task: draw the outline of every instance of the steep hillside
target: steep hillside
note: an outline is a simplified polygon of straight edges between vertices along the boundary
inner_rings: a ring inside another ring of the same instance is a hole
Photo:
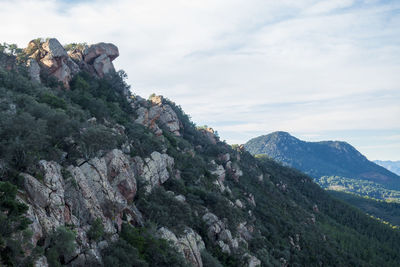
[[[275,132],[270,134],[254,138],[250,140],[244,145],[247,151],[254,155],[257,154],[265,154],[274,159],[284,164],[295,168],[305,172],[313,177],[330,176],[338,176],[370,181],[382,184],[394,189],[400,189],[400,177],[384,168],[370,161],[353,147],[349,144],[345,142],[333,141],[311,142],[306,142],[298,139],[285,132]]]
[[[359,196],[355,194],[347,193],[339,191],[328,191],[331,195],[348,203],[359,208],[366,213],[398,227],[400,227],[400,204],[392,202],[390,203],[383,201]]]
[[[400,175],[400,161],[384,161],[376,160],[373,162],[381,166],[398,175]]]
[[[265,157],[254,157],[241,146],[230,146],[220,141],[211,128],[197,127],[177,104],[163,97],[153,95],[147,100],[133,94],[124,80],[126,74],[122,71],[115,72],[112,61],[119,53],[115,45],[102,43],[93,45],[74,44],[63,47],[56,39],[36,40],[31,42],[24,51],[8,45],[0,47],[0,241],[0,266],[253,266],[397,266],[400,261],[400,232],[331,197],[307,176],[293,169],[281,165]]]

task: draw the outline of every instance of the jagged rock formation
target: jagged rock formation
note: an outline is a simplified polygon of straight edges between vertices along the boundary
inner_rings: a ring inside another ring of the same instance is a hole
[[[118,49],[115,45],[108,43],[101,43],[90,45],[77,46],[71,50],[67,52],[57,39],[51,38],[43,42],[36,40],[32,40],[24,51],[29,55],[30,58],[27,63],[28,71],[32,79],[40,82],[40,72],[43,71],[54,77],[59,81],[63,83],[66,88],[69,88],[69,82],[75,74],[82,70],[87,71],[101,78],[106,74],[115,71],[112,61],[120,55]]]
[[[205,245],[200,235],[190,228],[185,228],[183,235],[178,238],[176,236],[173,232],[166,228],[163,227],[158,230],[160,237],[171,242],[178,250],[188,261],[192,266],[197,267],[202,267],[203,265],[201,255],[201,251],[205,249]]]
[[[208,127],[206,128],[201,128],[199,129],[202,134],[213,144],[216,144],[219,139],[215,134],[215,130],[214,132],[213,128]]]
[[[172,108],[164,100],[162,96],[153,96],[147,101],[139,97],[138,97],[137,101],[132,105],[136,110],[138,116],[135,122],[143,125],[149,128],[158,136],[162,135],[162,128],[166,129],[172,133],[176,136],[181,136],[180,131],[183,127],[176,114]]]
[[[143,160],[139,157],[135,157],[136,167],[137,173],[143,177],[146,182],[146,191],[150,192],[155,186],[160,185],[167,181],[170,177],[170,173],[172,170],[174,163],[174,159],[166,154],[162,154],[156,151],[147,158]]]
[[[59,164],[54,162],[40,161],[40,165],[43,172],[43,181],[24,173],[24,188],[27,194],[20,199],[29,206],[28,217],[33,222],[30,226],[33,233],[32,244],[36,245],[39,240],[54,231],[57,227],[67,224],[75,225],[80,245],[74,256],[78,261],[78,266],[83,266],[86,261],[101,263],[100,252],[97,244],[89,240],[87,232],[94,220],[101,219],[105,232],[114,235],[121,230],[122,216],[127,217],[127,221],[134,225],[143,225],[143,217],[131,202],[136,194],[136,181],[137,169],[143,168],[136,166],[139,158],[131,159],[120,150],[114,149],[101,158],[94,158],[77,166],[70,166],[64,170]],[[165,179],[165,173],[158,172],[166,167],[163,161],[153,160],[149,169],[144,175],[156,179]],[[152,154],[157,155],[158,151]]]
[[[197,128],[177,105],[161,96],[151,96],[148,100],[128,94],[129,88],[119,75],[108,77],[107,72],[113,71],[112,60],[118,56],[118,49],[110,44],[68,46],[67,51],[55,38],[43,42],[32,41],[26,50],[30,79],[17,71],[7,73],[8,67],[0,61],[0,203],[0,221],[8,223],[1,228],[0,265],[10,265],[4,255],[19,243],[23,246],[15,258],[16,266],[27,266],[24,261],[31,261],[33,266],[61,265],[70,266],[110,266],[114,265],[189,266],[345,266],[349,262],[358,266],[398,266],[399,234],[374,220],[330,197],[306,176],[289,168],[284,167],[265,157],[255,158],[245,151],[243,146],[231,146],[219,141],[218,134],[208,127]],[[38,83],[42,71],[47,71],[67,86],[73,75],[79,75],[75,80],[90,85],[88,92],[78,83],[70,83],[72,91],[57,90],[59,85],[42,86]],[[24,216],[30,219],[27,231],[11,231],[15,236],[6,236],[8,230],[18,222],[26,222]],[[16,212],[15,208],[22,209],[18,218],[8,216]],[[93,75],[74,74],[83,69]],[[60,231],[67,235],[58,240]],[[13,79],[18,79],[19,83],[9,83]],[[22,101],[28,95],[28,105]],[[15,91],[15,84],[22,87]]]

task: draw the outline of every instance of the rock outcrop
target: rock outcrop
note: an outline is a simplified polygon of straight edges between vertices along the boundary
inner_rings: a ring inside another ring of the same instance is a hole
[[[171,242],[193,267],[202,267],[203,265],[201,254],[201,250],[205,249],[205,245],[200,235],[190,228],[189,227],[185,229],[183,234],[178,238],[176,236],[173,232],[166,228],[164,226],[158,230],[160,237]]]
[[[27,217],[32,221],[30,228],[33,234],[31,240],[33,247],[40,240],[47,236],[60,226],[71,224],[75,226],[78,248],[76,252],[76,260],[83,261],[82,265],[86,261],[102,263],[99,250],[96,244],[90,241],[86,234],[94,220],[100,219],[107,234],[114,235],[120,230],[123,218],[134,225],[139,225],[144,223],[140,213],[131,202],[136,194],[136,163],[127,156],[120,150],[114,149],[101,158],[94,158],[78,166],[70,166],[64,170],[57,162],[39,161],[40,168],[43,174],[43,179],[39,180],[28,174],[22,174],[24,178],[24,188],[27,195],[19,199],[28,205]],[[160,171],[172,165],[170,157],[159,161],[154,155],[153,170],[165,180],[167,176]],[[156,164],[164,164],[160,167]]]
[[[177,115],[170,105],[166,103],[162,96],[154,96],[150,98],[149,102],[145,101],[137,101],[135,107],[138,118],[137,116],[136,122],[145,126],[152,130],[159,137],[162,133],[161,127],[174,134],[176,136],[180,136],[180,130],[182,129],[182,125]]]
[[[213,128],[208,127],[206,128],[200,128],[199,131],[213,144],[217,144],[217,143],[219,140],[218,136],[216,135],[214,130],[213,129]]]
[[[218,245],[224,253],[231,254],[231,252],[237,250],[239,246],[238,240],[237,238],[233,238],[231,233],[229,229],[225,225],[215,214],[209,212],[203,215],[202,219],[206,224],[208,228],[207,235],[208,233],[208,238]]]
[[[148,157],[143,160],[139,157],[135,157],[136,169],[137,174],[145,180],[146,184],[146,192],[150,192],[154,187],[162,184],[167,181],[170,177],[170,173],[174,165],[174,159],[166,154],[162,154],[156,151],[155,151]]]
[[[112,61],[120,55],[118,49],[115,45],[108,43],[100,43],[87,46],[85,45],[77,46],[72,50],[67,52],[57,39],[51,38],[44,42],[37,40],[33,40],[30,42],[25,50],[30,58],[27,63],[29,75],[32,79],[40,82],[40,72],[42,71],[47,74],[54,77],[59,81],[63,83],[66,88],[69,88],[69,83],[73,76],[82,70],[87,71],[98,77],[102,78],[106,74],[115,71]]]

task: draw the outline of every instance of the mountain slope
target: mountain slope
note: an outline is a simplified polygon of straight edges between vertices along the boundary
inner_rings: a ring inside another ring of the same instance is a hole
[[[353,147],[349,144],[345,142],[333,141],[311,142],[306,142],[298,139],[285,132],[275,132],[270,134],[254,138],[250,140],[244,145],[247,151],[254,155],[257,154],[265,154],[274,159],[284,164],[298,169],[314,177],[329,176],[339,176],[371,181],[383,184],[392,188],[400,189],[400,177],[384,168],[370,161]]]
[[[0,239],[0,266],[270,266],[397,266],[400,259],[400,232],[371,218],[344,203],[333,198],[315,184],[308,176],[263,157],[256,158],[239,146],[230,146],[219,140],[211,128],[197,128],[177,104],[161,96],[152,96],[147,100],[131,94],[122,71],[114,72],[111,61],[117,54],[114,46],[102,43],[90,46],[72,44],[65,47],[58,46],[56,39],[36,40],[23,52],[7,49],[0,51]],[[26,67],[25,63],[34,59],[40,68],[38,72]]]
[[[386,161],[376,160],[373,162],[381,166],[398,175],[400,175],[400,161]]]

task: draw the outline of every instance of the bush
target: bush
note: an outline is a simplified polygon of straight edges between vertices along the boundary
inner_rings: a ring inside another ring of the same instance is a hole
[[[155,230],[150,227],[148,228],[134,228],[128,224],[123,224],[122,231],[120,237],[126,241],[129,244],[136,248],[139,252],[140,257],[146,261],[151,266],[187,266],[185,261],[181,254],[174,248],[170,246],[166,240],[160,239],[156,237]]]
[[[119,239],[119,240],[113,243],[108,247],[102,251],[103,259],[104,266],[123,267],[145,267],[149,265],[143,260],[139,256],[138,250],[131,245],[123,239]]]
[[[101,150],[109,150],[114,148],[118,146],[118,144],[121,140],[119,135],[113,132],[108,128],[104,126],[100,125],[94,125],[84,129],[79,139],[78,143],[81,149],[82,155],[85,159],[88,159],[97,156],[97,152]]]
[[[177,200],[173,197],[168,194],[162,187],[155,187],[152,191],[148,196],[145,196],[139,199],[138,203],[138,207],[144,215],[150,220],[157,223],[162,226],[168,227],[169,229],[174,230],[178,233],[182,233],[186,225],[190,227],[196,224],[190,207],[187,203],[183,203]]]
[[[31,222],[24,215],[28,209],[26,205],[16,201],[17,187],[7,182],[0,182],[0,262],[12,266],[16,265],[19,260],[24,256],[21,248],[22,244],[12,238],[17,234],[26,229]]]
[[[56,266],[60,266],[67,263],[66,261],[68,257],[71,257],[75,251],[75,233],[71,230],[65,227],[61,226],[51,235],[49,237],[49,245],[46,252],[46,256],[50,267]]]
[[[103,238],[104,232],[104,227],[100,218],[97,218],[92,224],[90,229],[87,234],[90,240],[99,241]]]

